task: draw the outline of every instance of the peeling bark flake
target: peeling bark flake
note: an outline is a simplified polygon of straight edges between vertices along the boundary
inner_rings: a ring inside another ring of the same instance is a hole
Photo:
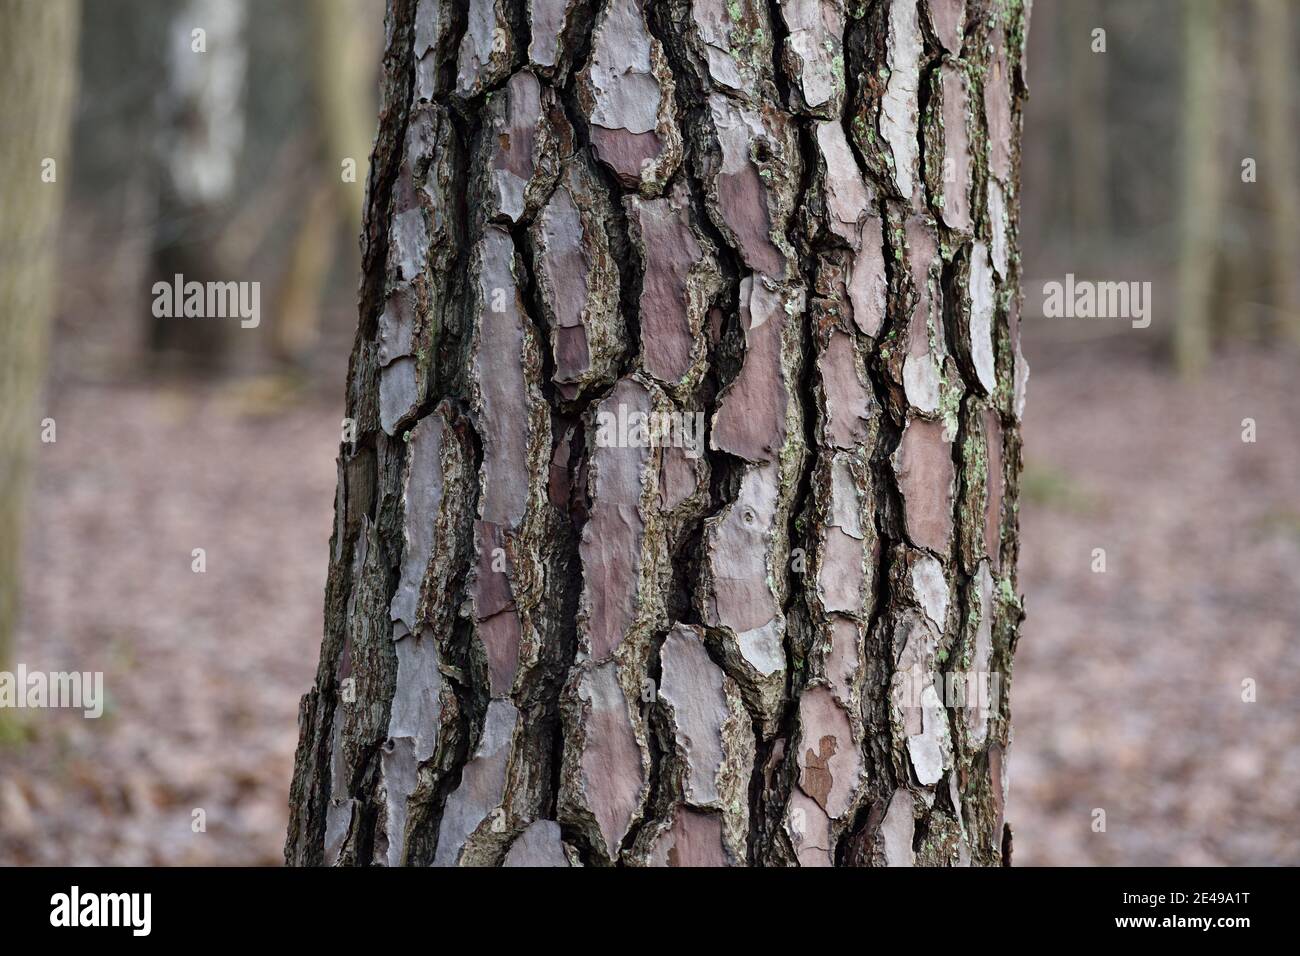
[[[640,0],[607,0],[596,19],[591,59],[579,80],[579,98],[591,124],[591,142],[598,156],[627,188],[638,189],[646,196],[658,195],[681,161],[682,146],[674,99],[674,81],[660,42],[650,34]]]
[[[505,799],[510,745],[517,718],[517,710],[509,701],[496,699],[489,702],[480,741],[472,757],[465,766],[460,784],[448,799],[441,821],[433,866],[480,865],[493,859],[481,855],[503,849],[505,826],[503,803]]]
[[[572,152],[573,132],[553,91],[540,83],[531,72],[521,71],[511,77],[504,90],[488,102],[486,119],[490,132],[484,139],[489,157],[482,165],[488,180],[482,205],[490,218],[499,218],[510,224],[532,219],[557,182],[561,167]]]
[[[786,71],[791,81],[795,110],[823,116],[837,116],[844,93],[844,68],[842,44],[845,22],[845,12],[842,0],[781,0],[780,6],[788,30],[783,55]]]
[[[875,197],[861,174],[840,122],[836,120],[816,124],[816,136],[821,158],[821,172],[830,230],[854,252],[847,283],[853,321],[861,333],[875,337],[884,323],[888,285],[884,256],[882,223],[875,209]]]
[[[723,848],[721,819],[715,814],[699,812],[682,806],[677,810],[671,827],[660,835],[651,852],[650,861],[652,866],[683,867],[715,867],[726,866],[729,862]]]
[[[794,188],[800,168],[792,121],[784,114],[770,109],[762,111],[738,106],[724,95],[711,94],[707,101],[720,153],[720,162],[706,185],[711,217],[740,253],[747,267],[777,280],[786,279],[793,270],[790,260],[794,257],[783,235],[796,200]]]
[[[950,54],[960,55],[965,17],[965,0],[928,0],[926,5],[934,32],[944,49]]]
[[[644,369],[658,381],[667,385],[689,385],[702,374],[706,348],[703,332],[708,307],[721,289],[721,276],[715,260],[714,246],[691,222],[689,198],[685,187],[679,183],[664,198],[648,200],[633,196],[625,198],[630,235],[643,271],[640,299],[641,329],[641,361]]]
[[[622,843],[639,812],[647,790],[648,762],[637,739],[628,712],[628,705],[617,676],[617,664],[612,661],[579,669],[573,691],[566,696],[566,747],[560,794],[561,820],[581,831],[599,860],[609,864],[618,860]]]
[[[610,249],[607,227],[612,215],[608,197],[583,158],[577,156],[568,162],[562,177],[530,233],[534,249],[534,269],[543,315],[550,329],[555,371],[553,378],[565,400],[572,400],[585,390],[612,383],[625,345],[625,329],[619,305],[620,287],[619,271]]]
[[[798,762],[800,772],[799,785],[831,819],[842,817],[851,808],[860,785],[863,767],[860,746],[853,736],[847,712],[827,688],[818,686],[804,692],[800,700],[799,719],[802,734]]]
[[[892,152],[893,183],[902,199],[911,200],[915,188],[918,153],[917,136],[919,105],[920,59],[922,52],[922,41],[916,0],[889,0],[888,57],[889,75],[881,105],[880,133]]]
[[[898,448],[891,459],[903,502],[907,535],[913,543],[943,557],[949,553],[953,529],[953,500],[955,475],[950,442],[946,439],[942,425],[917,418],[909,422],[905,428]]]
[[[539,820],[530,825],[513,843],[503,863],[504,867],[570,867],[570,863],[562,840],[560,826],[553,820]]]
[[[475,97],[498,86],[508,75],[516,54],[516,41],[507,0],[468,0],[468,11],[466,25],[459,50],[456,84],[456,92],[463,98]]]
[[[702,47],[709,80],[729,94],[745,100],[755,95],[763,82],[771,82],[772,46],[772,31],[766,3],[759,0],[690,0],[691,25]]]

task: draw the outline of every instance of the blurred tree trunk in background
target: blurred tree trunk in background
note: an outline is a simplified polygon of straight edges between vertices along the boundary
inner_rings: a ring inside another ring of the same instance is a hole
[[[1221,180],[1232,171],[1220,168],[1218,147],[1220,74],[1216,0],[1189,0],[1182,6],[1184,21],[1183,139],[1182,144],[1183,180],[1179,209],[1182,245],[1178,269],[1179,307],[1174,330],[1174,349],[1177,368],[1185,375],[1196,375],[1208,361],[1211,343],[1213,293],[1216,270],[1220,188]]]
[[[331,265],[337,261],[336,244],[341,222],[345,225],[349,241],[345,262],[354,270],[356,257],[353,244],[362,231],[362,185],[367,179],[367,157],[375,128],[373,95],[377,34],[372,25],[376,6],[368,0],[310,0],[310,41],[316,124],[320,132],[323,178],[310,177],[304,184],[308,192],[301,204],[303,215],[293,240],[289,262],[279,290],[273,324],[273,349],[278,359],[298,362],[319,337],[322,301]],[[343,163],[351,161],[345,178]]]
[[[534,0],[529,7],[477,0],[389,0],[380,127],[368,180],[359,325],[350,367],[320,670],[303,702],[285,859],[293,864],[961,865],[1006,863],[1011,843],[1003,820],[1010,660],[1022,615],[1017,594],[1019,435],[1026,369],[1019,347],[1018,187],[1026,14],[1016,0],[878,0],[853,11],[837,0],[802,6],[714,0],[642,0]],[[984,697],[955,693],[964,674],[987,680]]]
[[[1070,60],[1069,73],[1071,77],[1068,129],[1073,163],[1072,190],[1073,234],[1076,242],[1098,242],[1111,232],[1109,205],[1111,189],[1108,179],[1108,139],[1106,71],[1108,54],[1093,51],[1092,31],[1104,25],[1097,0],[1071,0],[1061,8],[1065,16],[1066,49]],[[1095,250],[1084,248],[1077,251],[1085,256],[1098,254]]]
[[[183,275],[186,282],[233,281],[240,277],[228,274],[231,265],[220,260],[218,239],[235,187],[238,161],[244,140],[244,95],[246,55],[243,33],[247,11],[245,0],[186,0],[169,9],[171,20],[166,33],[164,86],[158,92],[157,162],[162,172],[152,266],[147,272],[147,285]],[[173,353],[194,366],[219,367],[230,346],[230,336],[239,323],[211,317],[158,317],[149,313],[149,347],[156,353]]]
[[[312,0],[313,78],[317,108],[336,205],[343,214],[350,237],[359,237],[362,227],[362,195],[356,184],[365,183],[368,170],[368,153],[374,137],[375,124],[373,91],[377,56],[372,45],[381,39],[373,24],[376,6],[371,0]],[[346,181],[340,173],[343,159],[355,160],[356,182]]]
[[[1260,90],[1263,156],[1260,163],[1259,180],[1266,193],[1270,229],[1267,268],[1269,297],[1283,334],[1300,344],[1300,235],[1300,170],[1295,155],[1297,143],[1293,85],[1297,82],[1292,51],[1294,36],[1291,0],[1255,0],[1256,25],[1257,73]]]
[[[310,180],[303,184],[310,190],[299,203],[301,218],[292,240],[285,269],[280,280],[274,313],[271,319],[271,347],[273,355],[280,362],[295,364],[302,361],[319,337],[322,301],[328,272],[336,252],[340,210],[336,206],[336,190],[329,184]]]
[[[57,294],[58,229],[64,184],[71,167],[67,146],[75,89],[79,0],[0,0],[0,341],[0,668],[8,664],[18,611],[24,514],[32,452],[43,427],[36,401],[44,378],[49,325]]]

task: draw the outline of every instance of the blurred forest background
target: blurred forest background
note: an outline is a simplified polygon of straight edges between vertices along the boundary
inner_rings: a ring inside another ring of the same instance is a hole
[[[109,705],[100,721],[65,712],[0,712],[0,863],[277,864],[281,859],[298,703],[316,669],[346,365],[355,323],[359,217],[376,110],[382,0],[85,0],[80,12],[70,143],[57,165],[65,205],[55,231],[35,242],[0,219],[0,306],[18,311],[3,285],[44,257],[58,256],[46,341],[16,340],[12,316],[0,316],[0,427],[9,469],[0,498],[0,577],[17,581],[17,613],[0,580],[0,668],[104,671]],[[1036,0],[1032,10],[1021,204],[1025,351],[1032,369],[1026,413],[1020,587],[1028,610],[1011,693],[1016,730],[1009,760],[1017,864],[1300,864],[1300,250],[1298,126],[1300,3],[1289,0]],[[174,275],[261,283],[261,325],[156,322],[149,287]],[[1153,323],[1042,317],[1042,285],[1070,273],[1080,279],[1151,282]],[[0,0],[0,52],[22,42],[14,12],[45,0]],[[40,369],[26,413],[16,413],[20,354]],[[13,103],[0,105],[0,137],[24,136]],[[206,24],[207,57],[187,57],[193,24]],[[45,418],[57,422],[57,441],[36,442]],[[1242,701],[1245,679],[1256,681],[1257,700]]]

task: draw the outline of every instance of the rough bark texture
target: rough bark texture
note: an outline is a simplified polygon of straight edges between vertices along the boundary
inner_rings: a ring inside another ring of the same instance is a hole
[[[36,400],[45,371],[50,313],[54,306],[59,220],[64,184],[72,168],[67,146],[76,77],[76,53],[80,5],[76,0],[49,0],[43,3],[3,0],[0,4],[0,136],[0,449],[0,625],[0,668],[8,667],[11,638],[17,625],[24,515],[32,454],[43,427]]]
[[[1010,661],[1022,615],[1015,585],[1020,414],[1027,371],[1019,351],[1016,225],[1025,14],[1018,2],[880,0],[853,7],[831,0],[679,0],[642,6],[642,0],[393,0],[389,7],[382,119],[370,170],[360,320],[347,397],[358,440],[342,447],[322,657],[316,685],[304,698],[286,861],[299,864],[534,865],[944,865],[1005,863],[1004,807]],[[993,710],[935,693],[953,673],[998,673],[1002,692]]]

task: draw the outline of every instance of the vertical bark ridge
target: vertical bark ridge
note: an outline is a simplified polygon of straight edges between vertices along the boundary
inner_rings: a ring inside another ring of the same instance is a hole
[[[710,459],[722,474],[701,536],[696,587],[700,618],[708,625],[712,655],[739,688],[749,711],[756,756],[771,749],[773,729],[780,719],[789,671],[784,635],[789,586],[783,552],[790,548],[786,527],[798,481],[798,447],[772,434],[800,437],[805,429],[791,400],[798,392],[802,313],[798,283],[788,288],[783,281],[795,272],[787,232],[769,217],[786,218],[794,204],[793,193],[774,197],[762,182],[762,167],[787,188],[799,185],[800,158],[775,85],[773,34],[769,8],[763,3],[729,6],[697,3],[675,5],[660,19],[691,117],[687,156],[716,238],[728,263],[727,306],[739,320],[738,328],[730,323],[716,350],[720,397],[711,403]],[[736,862],[753,862],[759,844],[762,760],[749,756],[750,792],[745,798],[749,827],[747,853],[732,858]],[[756,155],[747,155],[744,139],[737,150],[735,133],[745,127],[763,129]],[[740,410],[752,407],[769,432],[751,431]],[[719,600],[719,570],[729,593],[730,609]],[[744,542],[746,518],[757,527],[758,539]],[[757,598],[752,607],[736,606],[737,594]],[[785,372],[756,363],[769,363],[778,356]],[[753,271],[756,263],[764,265],[773,276]],[[758,609],[752,621],[736,616]],[[783,126],[780,130],[765,129],[770,120]]]
[[[700,592],[707,573],[707,535],[713,517],[733,506],[740,492],[743,461],[720,447],[715,438],[720,393],[738,377],[744,354],[740,288],[745,272],[740,252],[707,211],[706,170],[714,144],[708,130],[706,95],[709,85],[700,39],[708,25],[698,20],[696,8],[682,2],[654,5],[649,26],[664,47],[674,75],[677,108],[685,131],[684,160],[673,195],[709,263],[691,301],[692,357],[700,356],[677,390],[684,408],[696,414],[705,426],[699,447],[707,470],[704,499],[679,538],[673,582],[672,615],[679,623],[674,635],[683,637],[683,629],[702,645],[709,662],[699,666],[720,678],[725,708],[715,708],[707,733],[711,752],[726,757],[717,770],[717,799],[704,801],[688,787],[692,762],[701,760],[685,746],[678,704],[673,701],[668,660],[663,664],[665,702],[656,711],[656,735],[666,759],[653,815],[643,828],[637,859],[655,865],[689,865],[692,861],[734,865],[749,862],[753,848],[751,791],[756,749],[762,738],[751,701],[753,688],[744,690],[708,622],[708,599]],[[682,645],[664,641],[660,657]]]

